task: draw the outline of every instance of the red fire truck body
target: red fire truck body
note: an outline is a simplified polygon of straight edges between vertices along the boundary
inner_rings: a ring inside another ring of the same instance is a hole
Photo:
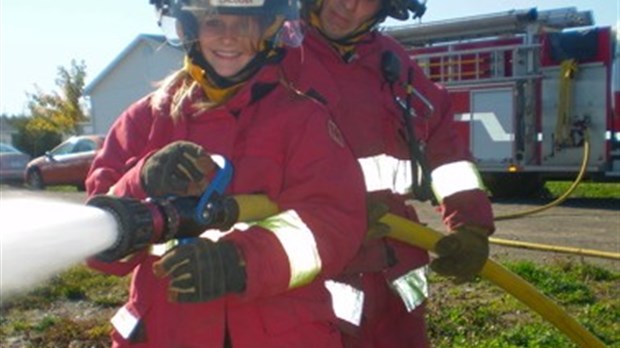
[[[620,56],[617,45],[617,38],[612,28],[593,26],[591,12],[580,12],[573,8],[541,11],[530,9],[400,27],[389,28],[385,31],[410,49],[411,56],[433,80],[447,87],[451,95],[459,130],[468,142],[487,186],[497,196],[529,195],[540,189],[548,179],[574,179],[582,168],[585,144],[589,144],[589,159],[585,169],[587,178],[596,181],[620,181]]]

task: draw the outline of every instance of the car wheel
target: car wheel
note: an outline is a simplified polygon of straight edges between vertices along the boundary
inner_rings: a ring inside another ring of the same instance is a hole
[[[26,178],[28,186],[32,189],[40,190],[44,189],[45,185],[43,181],[42,175],[38,169],[33,169],[28,172],[27,177],[28,178]]]

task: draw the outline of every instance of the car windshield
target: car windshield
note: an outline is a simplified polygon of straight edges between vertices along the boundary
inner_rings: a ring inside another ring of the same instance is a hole
[[[15,148],[12,146],[8,144],[0,143],[0,153],[18,153],[19,151]]]
[[[96,150],[97,146],[96,146],[95,142],[90,139],[70,138],[62,143],[52,150],[50,152],[51,155],[61,155],[72,154]]]

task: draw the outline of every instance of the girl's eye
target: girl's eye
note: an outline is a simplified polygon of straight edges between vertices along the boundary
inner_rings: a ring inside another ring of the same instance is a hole
[[[223,27],[223,23],[221,20],[215,19],[208,19],[203,22],[203,27],[206,29],[218,29]]]
[[[229,35],[240,36],[248,36],[251,31],[251,24],[250,20],[246,18],[242,18],[235,20],[229,20],[227,21],[220,18],[207,18],[202,21],[200,30],[202,35],[213,36],[225,35],[228,31]]]

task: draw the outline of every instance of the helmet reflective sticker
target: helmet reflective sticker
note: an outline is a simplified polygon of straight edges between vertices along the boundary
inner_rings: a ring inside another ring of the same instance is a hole
[[[211,7],[260,7],[264,6],[265,0],[210,0],[209,2]]]

